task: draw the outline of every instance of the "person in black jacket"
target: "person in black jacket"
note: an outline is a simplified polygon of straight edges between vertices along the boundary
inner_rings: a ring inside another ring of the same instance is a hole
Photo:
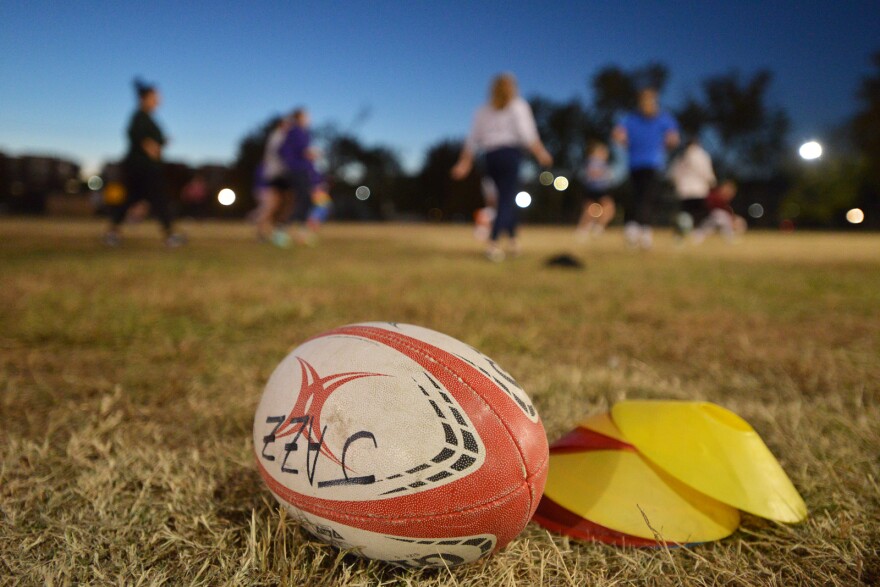
[[[134,84],[138,99],[138,108],[132,117],[127,130],[129,148],[123,163],[126,192],[126,200],[111,210],[111,225],[104,237],[105,245],[114,246],[121,244],[119,230],[129,208],[134,204],[141,201],[147,201],[163,228],[166,246],[176,247],[185,243],[183,236],[173,231],[172,219],[165,182],[162,158],[162,150],[168,140],[151,115],[160,104],[161,98],[157,88],[140,80],[135,80]]]

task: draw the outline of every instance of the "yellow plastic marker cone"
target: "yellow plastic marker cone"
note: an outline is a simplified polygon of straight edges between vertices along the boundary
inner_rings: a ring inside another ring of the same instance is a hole
[[[791,523],[803,521],[807,514],[806,505],[778,462],[753,428],[744,420],[732,412],[709,402],[655,401],[625,401],[612,406],[612,419],[627,440],[644,456],[676,479],[713,498],[752,514],[773,520]]]
[[[662,541],[685,544],[721,539],[731,534],[739,526],[740,516],[737,510],[702,494],[665,473],[632,450],[590,450],[585,452],[551,453],[545,495],[564,508],[590,521],[615,531],[646,539],[656,539],[655,530]]]
[[[614,423],[609,412],[604,412],[592,416],[582,421],[577,426],[588,429],[621,442],[627,443],[627,441],[618,427]]]

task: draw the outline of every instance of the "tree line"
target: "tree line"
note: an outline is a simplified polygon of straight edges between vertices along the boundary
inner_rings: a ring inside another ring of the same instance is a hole
[[[867,222],[880,227],[880,210],[877,202],[880,191],[880,51],[872,57],[876,70],[862,81],[856,92],[859,110],[827,139],[830,155],[810,165],[797,161],[788,144],[790,120],[784,108],[770,102],[769,94],[774,76],[767,69],[745,74],[736,70],[704,78],[695,91],[677,104],[665,104],[678,120],[684,137],[699,136],[713,158],[717,175],[738,180],[741,195],[736,203],[743,213],[750,203],[760,203],[766,214],[752,222],[770,226],[786,220],[805,226],[841,225],[844,211],[856,205],[865,209]],[[454,182],[448,177],[461,146],[461,138],[443,138],[428,149],[421,169],[416,174],[407,174],[391,146],[368,146],[351,130],[343,130],[333,123],[314,128],[315,137],[325,146],[327,169],[339,217],[354,219],[404,218],[438,220],[469,220],[474,210],[482,205],[479,177],[475,175],[462,182]],[[670,79],[670,69],[659,62],[629,69],[611,65],[599,69],[586,83],[590,101],[579,98],[556,100],[540,95],[528,96],[542,137],[556,163],[555,171],[573,178],[582,165],[585,146],[593,139],[606,140],[618,114],[635,108],[638,89],[649,84],[662,92]],[[578,201],[577,182],[571,182],[572,188],[563,193],[537,184],[526,186],[536,197],[527,213],[530,219],[551,222],[574,221]],[[243,138],[230,175],[238,192],[251,200],[254,178],[271,124],[270,119]],[[372,196],[364,202],[353,197],[357,185],[368,185]]]

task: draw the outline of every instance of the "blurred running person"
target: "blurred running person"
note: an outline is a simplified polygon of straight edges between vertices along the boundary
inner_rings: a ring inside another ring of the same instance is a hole
[[[302,235],[302,239],[303,243],[310,246],[314,246],[317,242],[317,236],[321,226],[328,220],[332,212],[333,206],[333,202],[327,182],[322,175],[316,172],[313,177],[313,185],[311,195],[311,207],[308,213],[306,224],[306,228]]]
[[[311,146],[310,121],[310,116],[306,108],[297,108],[292,114],[292,123],[280,147],[279,152],[288,172],[288,177],[293,194],[293,201],[292,208],[287,211],[285,221],[290,222],[305,223],[309,212],[314,184],[315,171],[314,162],[318,156],[318,151]]]
[[[623,133],[617,130],[612,138],[611,147],[600,141],[592,141],[587,148],[586,161],[580,178],[585,189],[584,204],[576,231],[577,240],[585,241],[591,236],[600,236],[616,214],[616,206],[612,191],[625,181],[628,168],[628,157],[623,144]]]
[[[167,140],[152,115],[161,102],[161,97],[156,87],[136,79],[134,83],[138,101],[138,108],[132,117],[127,130],[129,148],[123,163],[126,197],[125,201],[110,210],[110,227],[103,237],[104,243],[109,246],[117,246],[121,243],[120,228],[130,207],[141,201],[147,201],[163,227],[166,246],[173,248],[186,243],[183,235],[174,232],[165,181],[162,152]]]
[[[488,103],[477,110],[472,126],[458,160],[451,170],[452,178],[458,180],[465,178],[472,170],[475,156],[480,151],[485,153],[486,172],[495,184],[498,194],[497,210],[490,235],[486,255],[490,260],[498,262],[505,258],[505,252],[499,247],[498,240],[502,233],[509,237],[509,253],[518,255],[519,249],[516,238],[518,219],[515,197],[519,189],[519,172],[523,148],[527,148],[542,166],[549,167],[553,161],[540,139],[532,111],[528,103],[518,95],[517,81],[512,74],[500,74],[492,81]]]
[[[659,196],[661,176],[666,163],[666,150],[675,148],[679,141],[678,124],[672,115],[660,109],[657,91],[652,88],[644,88],[638,94],[638,109],[625,115],[617,127],[618,132],[622,132],[628,144],[629,166],[632,191],[632,205],[626,209],[626,223],[624,233],[630,247],[652,248],[652,230],[654,204]]]
[[[474,236],[478,241],[485,242],[489,240],[496,215],[498,196],[497,188],[493,180],[486,176],[481,177],[481,191],[483,196],[484,206],[478,209],[474,212],[474,219],[475,223]]]
[[[289,245],[289,236],[278,226],[281,220],[281,215],[286,208],[285,202],[291,199],[291,186],[288,169],[280,153],[280,149],[286,138],[291,127],[291,121],[289,117],[280,117],[273,122],[271,130],[267,138],[262,161],[262,188],[261,193],[262,199],[256,219],[258,239],[268,240],[277,246],[284,247]]]
[[[716,231],[728,242],[733,242],[736,236],[745,232],[747,228],[746,220],[736,214],[731,205],[731,201],[735,198],[737,191],[737,184],[731,180],[725,180],[716,188],[711,191],[705,200],[706,216],[692,234],[694,242],[701,243],[709,235]]]
[[[680,203],[680,210],[676,217],[676,228],[679,235],[686,236],[694,227],[699,225],[707,215],[706,198],[716,183],[716,177],[714,173],[710,154],[701,146],[698,137],[693,137],[688,142],[687,146],[679,156],[673,160],[668,173],[669,177],[673,184]]]

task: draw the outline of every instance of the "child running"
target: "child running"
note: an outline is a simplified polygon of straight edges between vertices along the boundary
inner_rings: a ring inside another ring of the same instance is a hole
[[[735,214],[731,204],[737,192],[737,184],[731,180],[725,180],[715,189],[710,192],[705,201],[707,214],[705,218],[693,233],[693,242],[700,243],[709,235],[716,231],[728,242],[733,242],[736,236],[746,231],[747,223],[743,218]]]
[[[600,236],[616,214],[615,201],[611,191],[620,185],[626,178],[628,166],[628,158],[626,150],[623,146],[623,135],[615,130],[610,151],[608,145],[600,141],[591,142],[588,147],[585,165],[582,171],[581,180],[585,189],[584,205],[576,231],[576,237],[581,241],[585,241],[591,236]]]

